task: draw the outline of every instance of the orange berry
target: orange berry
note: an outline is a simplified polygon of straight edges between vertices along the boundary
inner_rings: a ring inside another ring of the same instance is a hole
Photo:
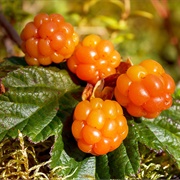
[[[124,73],[119,76],[116,82],[116,86],[114,92],[115,97],[119,104],[125,107],[130,115],[137,117],[155,118],[164,110],[169,108],[172,104],[172,95],[175,90],[175,83],[172,77],[166,73],[161,65],[157,62],[153,60],[146,60],[137,65],[132,66]]]
[[[77,120],[86,120],[86,119],[89,114],[91,110],[91,105],[89,101],[87,100],[83,101],[82,101],[79,103],[78,104],[75,109],[74,114],[74,119]]]
[[[82,42],[82,45],[85,46],[95,48],[100,41],[101,41],[101,37],[97,35],[93,34],[89,34],[91,35],[85,37]]]
[[[33,58],[27,55],[25,55],[26,60],[27,64],[34,66],[39,66],[40,65],[39,61],[35,58]]]
[[[143,77],[144,78],[147,74],[147,70],[143,67],[139,65],[136,65],[132,66],[128,69],[126,73],[127,75],[131,80],[132,81],[141,81]]]
[[[100,58],[109,58],[107,57],[111,55],[110,54],[114,51],[114,47],[112,43],[110,41],[106,40],[102,40],[97,44],[96,49],[98,54]]]
[[[154,97],[159,96],[162,94],[163,94],[164,90],[164,86],[162,81],[161,80],[157,75],[153,74],[148,74],[142,81],[142,83],[144,86],[148,91],[150,95],[150,96]]]
[[[74,120],[72,126],[72,133],[77,142],[78,142],[78,146],[83,152],[90,153],[94,155],[102,155],[114,150],[119,147],[122,142],[126,137],[128,133],[128,127],[126,119],[123,114],[122,108],[116,101],[108,100],[103,101],[102,99],[98,98],[94,98],[89,101],[85,100],[80,102],[76,107],[74,113]]]
[[[83,139],[84,139],[87,144],[91,144],[93,145],[101,140],[101,131],[96,128],[92,127],[88,125],[85,125],[83,129],[82,130]]]
[[[98,155],[101,154],[107,154],[110,150],[111,145],[112,141],[112,140],[108,138],[102,137],[100,141],[95,144],[93,148],[94,153]]]
[[[60,63],[61,62],[65,59],[64,56],[63,56],[60,54],[56,52],[53,52],[53,53],[50,57],[52,61],[52,62],[56,63]]]
[[[134,83],[133,81],[129,87],[128,98],[129,96],[129,98],[132,102],[133,103],[138,106],[140,106],[144,103],[150,99],[150,96],[147,90],[143,85],[142,82],[136,81]]]
[[[28,22],[30,23],[27,23],[22,31],[20,36],[23,41],[25,41],[33,37],[37,37],[37,28],[34,24],[33,22]]]
[[[90,81],[90,80],[95,78],[98,73],[96,70],[96,67],[94,65],[88,64],[79,64],[76,69],[76,73],[79,78],[85,81]]]
[[[67,60],[67,58],[71,57],[75,49],[79,42],[79,37],[78,35],[74,30],[73,26],[69,23],[64,20],[64,17],[59,14],[51,14],[49,15],[44,13],[40,13],[35,16],[33,21],[28,23],[27,24],[22,31],[20,35],[20,36],[22,40],[22,50],[25,54],[25,58],[26,62],[30,65],[34,65],[34,60],[31,64],[31,62],[29,62],[35,58],[40,62],[35,64],[37,65],[49,65],[53,62],[55,63],[59,63]],[[27,59],[26,58],[26,57],[32,57]]]
[[[106,117],[104,113],[103,114],[103,110],[99,109],[93,109],[95,110],[91,111],[86,120],[87,124],[91,126],[91,127],[95,127],[97,129],[102,129],[102,127],[103,127],[106,120]]]
[[[113,138],[117,133],[117,128],[118,126],[115,120],[113,119],[108,119],[108,117],[101,131],[104,137]]]
[[[120,134],[116,134],[116,135],[113,139],[111,144],[110,151],[112,151],[119,147],[119,144],[121,144],[123,139]],[[126,137],[125,135],[124,137]],[[125,128],[126,128],[126,127],[125,126]]]
[[[49,21],[49,17],[48,14],[44,13],[40,13],[38,14],[34,17],[34,21],[33,21],[35,26],[38,28],[40,27],[40,24],[41,26],[44,22],[48,22]]]
[[[91,153],[92,151],[93,145],[91,144],[87,144],[83,139],[79,139],[78,141],[78,145],[79,149],[80,149],[84,152],[87,153]]]
[[[142,117],[146,115],[147,114],[145,110],[144,110],[142,106],[138,106],[133,104],[134,103],[129,103],[126,108],[129,114],[135,117]]]
[[[114,68],[118,67],[121,61],[121,57],[119,53],[115,50],[113,50],[109,56],[109,61],[108,62],[110,66]]]
[[[131,80],[127,75],[128,74],[121,74],[118,78],[116,84],[116,86],[118,90],[122,95],[127,96],[128,94],[129,87],[132,81]]]
[[[31,38],[27,40],[25,46],[27,54],[31,57],[38,58],[39,56],[38,41],[38,39],[32,38]]]
[[[145,60],[140,63],[141,67],[142,66],[147,70],[148,74],[155,74],[160,75],[164,73],[165,72],[163,68],[158,62],[154,60],[148,59],[149,60]]]
[[[165,91],[169,94],[173,94],[175,90],[176,85],[175,84],[174,80],[173,79],[169,74],[165,73],[163,73],[162,76],[165,89]]]
[[[55,50],[58,50],[62,48],[66,40],[62,32],[56,31],[58,32],[56,32],[53,34],[52,34],[50,43],[51,47]]]
[[[58,27],[56,23],[51,21],[47,21],[49,22],[44,22],[46,23],[41,24],[38,30],[38,35],[39,33],[40,38],[44,39],[48,38],[52,38],[50,37],[56,32]]]
[[[130,103],[130,101],[129,97],[124,95],[120,93],[117,87],[115,87],[114,92],[115,97],[119,104],[125,107]]]
[[[121,61],[121,59],[120,54],[115,50],[113,45],[110,41],[101,39],[100,36],[94,34],[90,34],[83,39],[76,48],[73,54],[67,61],[68,68],[74,73],[78,76],[78,78],[94,85],[95,85],[97,81],[108,76],[116,73],[116,69],[119,65]],[[93,74],[91,74],[92,72],[92,66],[93,68]],[[84,72],[86,71],[87,73]]]
[[[38,43],[38,49],[40,54],[44,56],[50,56],[53,52],[53,50],[50,45],[50,40],[46,39],[40,39]]]
[[[72,125],[72,132],[73,136],[77,139],[81,139],[82,137],[82,130],[85,124],[84,121],[76,120],[75,120]]]

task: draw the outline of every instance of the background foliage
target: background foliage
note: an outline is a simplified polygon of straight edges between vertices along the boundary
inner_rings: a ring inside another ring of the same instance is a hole
[[[180,123],[179,119],[180,115],[179,111],[180,105],[180,87],[178,83],[180,79],[179,38],[180,38],[179,29],[180,21],[179,8],[176,0],[83,0],[40,0],[7,0],[0,0],[0,13],[1,11],[19,34],[26,23],[32,20],[35,15],[40,12],[55,13],[59,13],[63,15],[65,19],[74,25],[78,33],[82,37],[88,34],[93,33],[99,34],[104,38],[112,41],[124,60],[130,57],[134,64],[138,63],[143,60],[151,58],[160,62],[176,81],[177,87],[174,97],[174,104],[169,110],[165,111],[157,118],[152,122],[148,120],[127,116],[129,128],[129,133],[128,137],[118,149],[107,155],[96,157],[85,154],[78,149],[70,131],[70,125],[72,122],[72,113],[75,106],[80,100],[81,95],[83,88],[79,83],[73,81],[64,64],[56,67],[27,67],[24,61],[22,53],[8,35],[3,26],[0,26],[0,61],[3,61],[0,66],[0,79],[8,91],[0,96],[0,141],[5,137],[18,138],[20,145],[16,141],[12,140],[1,141],[0,147],[2,147],[0,161],[1,179],[3,174],[22,175],[27,178],[41,176],[48,177],[54,177],[58,176],[66,178],[70,177],[87,179],[92,178],[106,179],[113,178],[146,178],[150,179],[165,178],[169,179],[180,177],[180,154],[179,150],[180,138]],[[15,152],[8,148],[12,142],[12,147],[17,147]],[[15,168],[18,162],[22,169]],[[43,160],[41,153],[45,156]],[[4,57],[8,58],[3,62]],[[7,163],[10,166],[3,166]],[[38,149],[43,148],[43,152]],[[37,171],[45,173],[43,175]],[[45,166],[43,170],[41,166]]]

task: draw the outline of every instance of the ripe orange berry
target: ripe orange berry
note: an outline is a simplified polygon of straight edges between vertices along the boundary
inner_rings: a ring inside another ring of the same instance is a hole
[[[102,137],[101,140],[94,145],[93,150],[94,154],[101,154],[99,155],[104,154],[105,154],[110,151],[111,147],[112,140],[111,139]]]
[[[119,53],[115,50],[113,45],[110,41],[106,40],[103,40],[100,36],[93,34],[89,34],[91,35],[86,36],[76,48],[73,54],[67,61],[67,65],[70,70],[71,71],[77,75],[80,79],[88,82],[94,85],[97,81],[108,76],[116,73],[116,69],[119,65],[121,61],[121,57]]]
[[[79,41],[79,37],[78,35],[74,30],[73,26],[69,23],[66,22],[63,17],[59,14],[51,14],[49,15],[44,13],[40,13],[35,16],[33,21],[26,24],[20,35],[20,36],[22,40],[22,50],[25,54],[25,59],[28,65],[49,65],[53,62],[55,63],[59,63],[66,60],[68,58],[73,54],[74,50],[77,45]],[[38,61],[38,63],[34,62]]]
[[[138,106],[140,106],[150,99],[150,96],[147,90],[143,85],[142,82],[137,81],[139,82],[134,81],[136,82],[132,82],[129,88],[128,96],[129,98],[132,102],[133,103]]]
[[[116,84],[116,86],[118,90],[122,95],[127,96],[128,95],[128,91],[129,87],[132,82],[131,79],[126,75],[128,74],[121,74],[118,78]]]
[[[83,152],[90,153],[94,155],[102,155],[114,150],[119,147],[122,142],[126,137],[128,133],[128,128],[126,119],[124,115],[123,116],[123,111],[120,105],[116,101],[108,100],[103,101],[102,99],[98,98],[94,98],[89,101],[85,100],[80,102],[76,107],[74,113],[74,120],[72,126],[72,133],[77,142],[78,146]]]
[[[127,96],[122,94],[117,87],[117,85],[114,90],[114,94],[116,99],[120,105],[125,107],[130,103],[130,99],[129,98],[127,94]]]
[[[176,86],[174,81],[172,77],[168,74],[167,73],[163,73],[162,76],[165,89],[164,88],[165,92],[167,92],[169,94],[173,94],[175,90],[175,86]]]
[[[95,48],[97,45],[101,40],[100,36],[93,34],[91,34],[87,36],[83,39],[82,44],[82,45],[86,47],[90,47]]]
[[[102,129],[103,125],[104,126],[106,119],[106,117],[103,111],[104,110],[98,109],[93,109],[95,110],[91,111],[86,120],[86,121],[88,125],[97,129]]]
[[[161,75],[165,72],[164,68],[160,65],[162,64],[160,64],[156,61],[151,59],[147,59],[147,60],[142,61],[139,65],[143,67],[147,70],[148,74],[152,74]]]
[[[77,139],[82,139],[83,135],[82,137],[82,132],[81,131],[84,126],[85,126],[85,122],[80,120],[76,120],[76,122],[75,120],[72,126],[72,129],[74,137]]]
[[[158,76],[154,74],[148,74],[143,80],[142,78],[142,83],[144,86],[148,91],[150,95],[150,96],[154,97],[159,96],[162,94],[163,94],[163,93],[165,89],[164,90],[164,85],[163,83],[159,77],[160,76]]]
[[[141,81],[141,79],[145,77],[147,74],[147,70],[143,67],[139,65],[136,65],[132,66],[128,69],[126,73],[127,75],[131,80],[132,81]]]
[[[30,22],[26,24],[20,35],[20,36],[22,40],[26,40],[32,37],[37,37],[38,36],[37,32],[38,32],[36,27],[33,22]]]
[[[158,116],[162,111],[169,108],[172,104],[172,96],[170,96],[174,93],[175,87],[175,83],[171,76],[167,74],[161,65],[157,62],[153,60],[146,60],[137,65],[132,66],[124,73],[119,76],[116,82],[116,86],[114,92],[115,97],[118,102],[127,109],[128,113],[133,116],[138,117],[154,118]]]

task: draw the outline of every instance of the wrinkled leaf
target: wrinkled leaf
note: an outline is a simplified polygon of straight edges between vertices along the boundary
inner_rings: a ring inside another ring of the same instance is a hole
[[[136,131],[134,131],[134,129],[133,125],[130,120],[129,125],[129,132],[128,136],[121,145],[120,147],[113,152],[108,154],[110,170],[111,178],[123,179],[128,176],[135,176],[140,166],[140,158],[138,148],[138,135]]]
[[[8,65],[11,66],[9,65],[14,66],[16,65],[19,66],[17,65],[22,66],[27,66],[27,64],[24,57],[20,57],[12,56],[13,57],[4,58],[4,63],[3,61],[2,66],[6,66]]]
[[[151,131],[149,132],[154,135],[154,138],[149,139],[153,142],[147,145],[145,141],[144,144],[153,149],[153,145],[156,144],[156,147],[161,149],[168,153],[171,158],[172,158],[179,168],[180,168],[180,89],[178,85],[176,91],[174,94],[174,104],[171,108],[167,109],[169,110],[163,111],[153,122],[146,120],[142,123],[145,124],[147,131]],[[145,135],[141,136],[141,140],[146,136],[143,136]]]
[[[64,98],[60,98],[59,103],[60,108],[57,114],[57,115],[62,121],[63,125],[59,130],[58,134],[55,136],[56,140],[51,153],[51,161],[52,159],[51,166],[52,168],[60,166],[62,168],[60,172],[58,174],[63,177],[75,178],[82,179],[80,178],[85,179],[94,178],[95,176],[95,157],[88,157],[86,159],[86,154],[82,152],[78,149],[77,144],[71,133],[72,115],[73,110],[78,101],[77,101],[81,96],[82,91],[80,92],[78,96],[78,92],[74,93],[67,93],[62,97]]]
[[[163,127],[163,123],[165,122],[162,123],[160,118],[158,119],[156,119],[155,123],[149,122],[145,122],[146,126],[148,127],[151,132],[153,132],[156,137],[157,141],[159,141],[160,145],[161,145],[161,149],[165,151],[174,159],[180,169],[180,135],[178,135],[166,127]],[[169,123],[167,118],[162,119],[167,122],[165,123]],[[180,127],[180,124],[179,122],[179,127]]]
[[[102,155],[104,156],[98,156],[96,159],[96,173],[98,174],[98,178],[101,179],[110,179],[110,173],[108,157],[107,155]]]
[[[18,129],[24,134],[30,137],[34,141],[40,141],[44,140],[50,136],[50,135],[55,134],[57,128],[58,128],[60,121],[56,116],[59,109],[59,99],[63,97],[66,92],[73,91],[79,87],[71,80],[66,70],[60,70],[56,68],[30,67],[23,68],[22,67],[18,69],[9,73],[2,81],[7,90],[8,91],[0,96],[0,140],[6,135],[12,137],[16,137]]]
[[[75,178],[78,179],[108,179],[112,178],[123,179],[129,176],[136,177],[140,166],[139,142],[152,150],[164,150],[174,161],[180,168],[180,153],[179,149],[180,139],[180,88],[178,87],[174,95],[174,105],[168,110],[162,112],[160,116],[153,120],[134,118],[127,116],[129,128],[129,134],[118,149],[106,155],[97,157],[90,155],[84,153],[78,149],[77,144],[71,133],[71,127],[73,119],[73,111],[76,105],[81,99],[83,88],[75,84],[68,73],[65,69],[65,64],[58,68],[52,67],[47,68],[39,67],[24,67],[13,62],[18,66],[13,69],[11,65],[6,62],[6,65],[0,65],[1,70],[6,71],[1,79],[3,84],[6,88],[6,92],[0,95],[0,141],[5,137],[17,137],[19,130],[34,142],[44,141],[49,137],[54,135],[55,139],[51,152],[51,168],[57,168],[57,174],[62,177],[69,179]]]
[[[68,178],[73,179],[71,178],[84,179],[88,179],[95,178],[95,172],[96,160],[93,156],[85,158],[85,154],[80,151],[77,147],[75,141],[73,142],[72,136],[69,142],[66,141],[70,133],[71,132],[68,133],[67,129],[65,129],[61,127],[61,128],[57,136],[56,135],[55,143],[52,150],[51,155],[51,168],[60,167],[60,171],[58,173],[59,176]],[[65,131],[64,133],[62,132]]]
[[[11,57],[7,58],[3,58],[5,59],[0,63],[0,78],[5,77],[8,73],[17,69],[22,66],[28,65],[25,63],[25,62],[24,58],[20,57]]]

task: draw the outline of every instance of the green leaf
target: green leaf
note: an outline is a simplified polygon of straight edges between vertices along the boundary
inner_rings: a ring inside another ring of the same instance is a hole
[[[96,158],[93,156],[85,159],[80,163],[78,163],[78,167],[76,173],[72,176],[73,178],[81,180],[82,179],[86,180],[87,178],[87,180],[91,179],[95,179],[96,163]]]
[[[135,130],[138,132],[139,136],[139,141],[151,149],[158,150],[162,150],[166,152],[177,165],[179,169],[180,167],[180,110],[180,89],[178,85],[177,88],[174,94],[174,102],[172,107],[167,110],[163,111],[158,117],[153,120],[144,119],[143,118],[141,123],[134,123]]]
[[[150,148],[157,149],[161,149],[168,153],[169,155],[174,161],[177,165],[179,169],[180,167],[180,110],[180,88],[178,85],[177,87],[174,96],[173,106],[167,110],[162,112],[159,116],[152,121],[146,119],[145,118],[140,126],[136,124],[136,131],[137,129],[140,135],[139,138],[140,142],[145,144],[146,145]]]
[[[31,139],[36,142],[42,141],[55,133],[59,127],[61,123],[61,119],[56,116],[58,111],[60,107],[59,102],[67,92],[71,92],[75,91],[78,87],[71,79],[67,71],[56,68],[30,67],[21,67],[16,70],[9,73],[6,77],[2,79],[2,82],[5,86],[8,91],[0,96],[0,139],[3,139],[5,135],[15,138],[19,129],[23,134],[28,136]]]
[[[95,168],[96,164],[95,157],[89,157],[85,158],[85,154],[81,152],[77,149],[77,147],[74,148],[74,145],[71,146],[71,153],[69,149],[68,148],[65,152],[66,147],[65,142],[67,142],[63,140],[63,134],[64,128],[61,127],[57,136],[56,137],[55,143],[53,149],[51,153],[51,168],[59,167],[61,171],[57,172],[59,176],[66,178],[70,178],[70,179],[74,178],[79,179],[88,179],[95,178]],[[79,151],[79,153],[76,152]],[[72,137],[71,140],[72,142]]]
[[[149,122],[145,122],[146,126],[150,129],[149,130],[153,132],[157,139],[158,142],[159,140],[161,147],[161,149],[165,151],[174,159],[180,169],[180,135],[177,135],[166,126],[163,126],[164,122],[162,123],[163,120],[166,121],[167,125],[169,123],[167,118],[163,118],[163,119],[160,118],[155,120],[155,123]],[[178,125],[180,128],[180,123]]]
[[[134,122],[133,124],[134,128],[134,132],[135,130],[138,134],[138,138],[139,136],[138,141],[143,144],[144,144],[148,147],[152,149],[159,150],[161,149],[161,144],[158,140],[156,136],[154,134],[147,126],[145,123],[141,122],[140,123]]]
[[[110,174],[109,170],[110,172],[108,161],[109,163],[108,158],[108,156],[106,155],[102,155],[104,156],[100,156],[96,157],[96,173],[97,173],[99,178],[102,179],[110,179]]]
[[[20,57],[11,57],[7,58],[3,58],[5,59],[0,63],[0,78],[4,77],[10,72],[15,70],[24,65],[27,65],[24,58]]]
[[[12,57],[4,58],[4,62],[1,64],[4,66],[9,66],[7,65],[11,66],[9,65],[14,66],[16,65],[19,66],[17,65],[22,66],[27,66],[27,64],[24,57],[10,56]]]
[[[72,135],[71,130],[71,125],[73,120],[72,115],[74,108],[81,96],[82,91],[78,92],[79,91],[72,91],[74,92],[69,92],[65,94],[62,98],[59,99],[59,107],[60,107],[58,112],[57,115],[62,121],[63,125],[60,127],[58,132],[55,137],[55,141],[51,154],[51,168],[60,167],[60,172],[59,170],[58,175],[66,178],[86,179],[95,178],[95,173],[96,161],[95,157],[86,157],[87,155],[81,151],[79,149],[75,140]]]
[[[157,150],[165,150],[180,168],[180,154],[179,150],[180,138],[180,124],[179,120],[180,114],[180,91],[178,86],[174,95],[174,105],[169,109],[161,113],[161,115],[152,121],[147,119],[133,119],[127,116],[129,129],[128,137],[123,142],[119,148],[112,152],[106,155],[97,157],[86,154],[79,150],[77,143],[73,137],[71,131],[71,127],[73,119],[73,111],[78,102],[80,101],[83,88],[76,85],[66,70],[65,64],[58,68],[52,67],[47,68],[41,67],[29,67],[17,66],[17,69],[12,69],[6,73],[5,77],[1,79],[6,89],[6,93],[0,94],[0,141],[5,137],[16,138],[19,130],[25,135],[29,137],[34,142],[38,142],[46,140],[49,137],[54,135],[55,141],[51,151],[51,168],[57,168],[57,174],[62,177],[69,179],[75,178],[78,179],[94,179],[92,178],[106,179],[115,178],[120,179],[124,179],[129,176],[136,177],[140,166],[139,142],[150,149]],[[6,65],[3,67],[11,67]]]
[[[169,154],[169,155],[180,168],[180,133],[179,135],[180,129],[180,125],[179,118],[175,119],[172,114],[177,115],[178,115],[178,113],[174,113],[175,111],[174,107],[173,107],[168,110],[163,112],[160,116],[153,121],[147,120],[145,120],[141,123],[134,123],[134,130],[138,132],[139,136],[139,142],[140,142],[145,145],[151,149],[158,150],[163,150]]]
[[[133,122],[129,121],[129,131],[128,136],[124,141],[119,148],[112,152],[108,154],[110,170],[111,178],[125,179],[125,177],[130,176],[135,176],[140,166],[140,157],[138,147],[138,135],[136,131],[134,131],[134,127]]]

